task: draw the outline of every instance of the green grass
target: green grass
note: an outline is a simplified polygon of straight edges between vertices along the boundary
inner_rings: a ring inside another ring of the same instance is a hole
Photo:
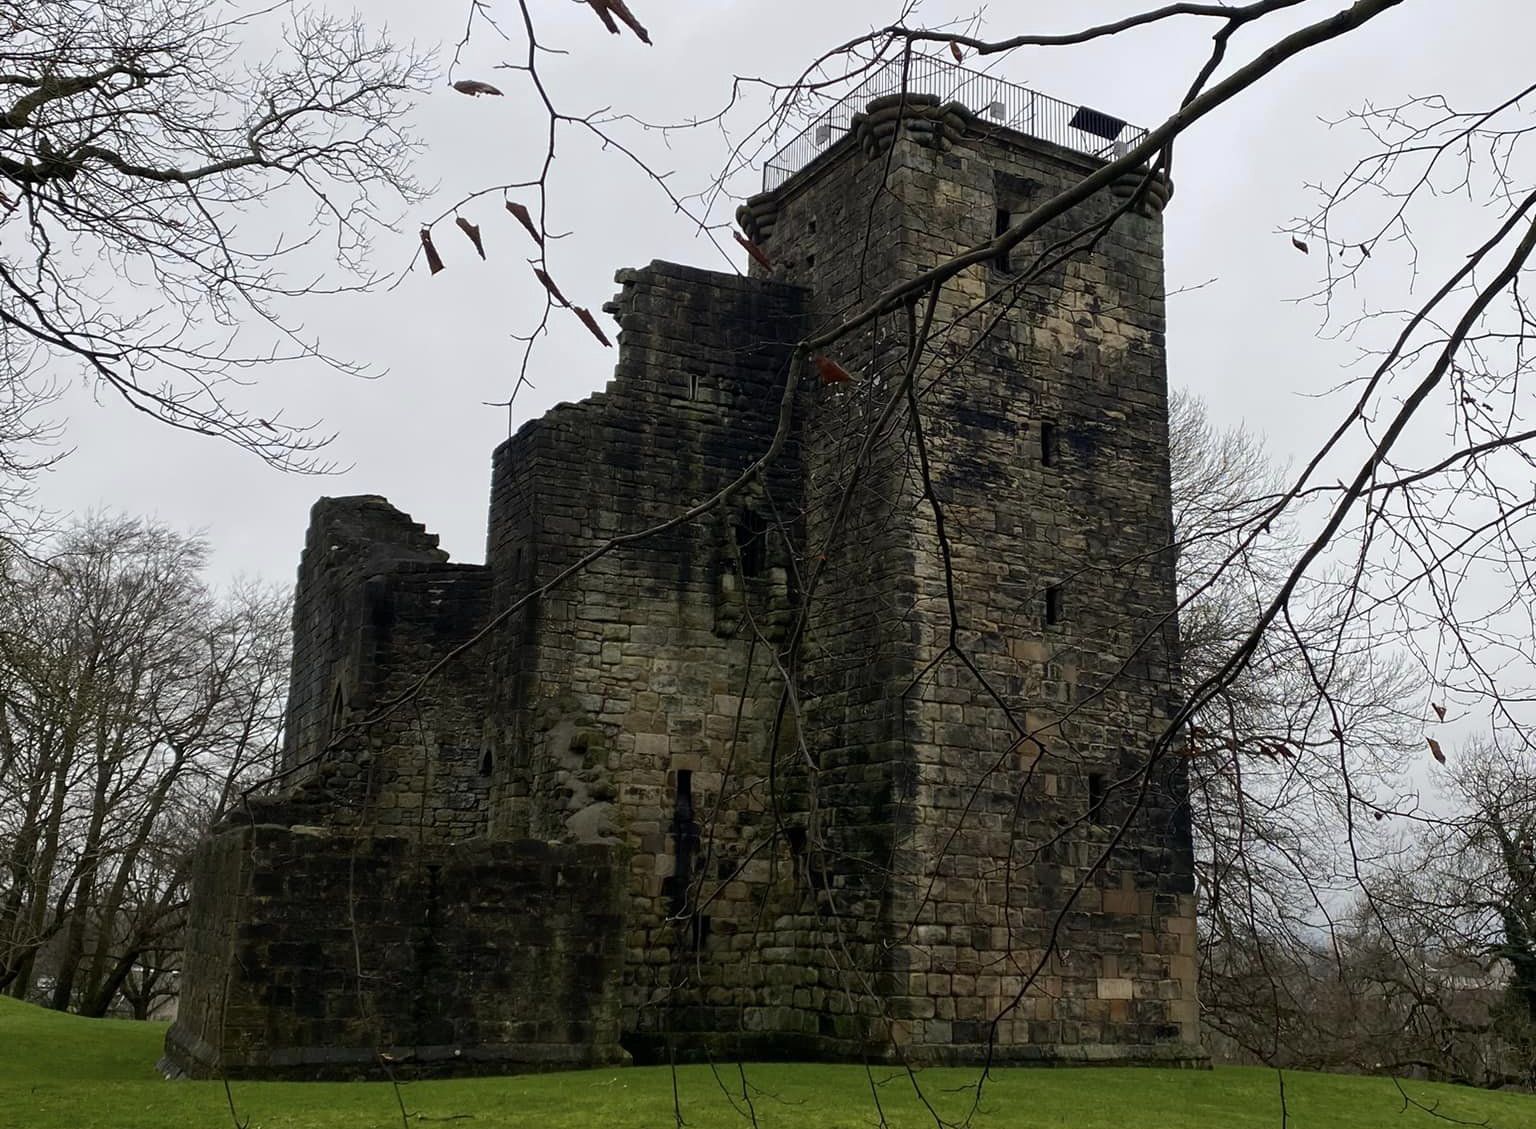
[[[0,1127],[27,1129],[219,1129],[233,1124],[219,1083],[164,1082],[153,1071],[164,1029],[158,1024],[80,1019],[0,999]],[[974,1124],[980,1129],[1244,1129],[1282,1125],[1275,1072],[1233,1067],[1210,1072],[1108,1068],[995,1071]],[[507,1129],[673,1129],[672,1077],[663,1067],[411,1084],[400,1088],[412,1128]],[[751,1065],[746,1067],[760,1129],[864,1129],[877,1125],[871,1079],[892,1129],[935,1125],[903,1074],[889,1069],[810,1065]],[[231,1088],[239,1115],[253,1129],[390,1129],[403,1124],[392,1088],[377,1084],[237,1083]],[[1409,1107],[1390,1080],[1288,1072],[1284,1077],[1290,1129],[1443,1129],[1453,1123]],[[1411,1097],[1446,1116],[1503,1129],[1536,1128],[1536,1097],[1420,1083],[1403,1083]],[[740,1079],[734,1066],[721,1068],[717,1079],[706,1066],[679,1069],[677,1087],[685,1123],[700,1129],[750,1125],[721,1090],[730,1086],[739,1108]],[[918,1076],[925,1095],[947,1117],[959,1117],[968,1108],[974,1070],[927,1070]]]

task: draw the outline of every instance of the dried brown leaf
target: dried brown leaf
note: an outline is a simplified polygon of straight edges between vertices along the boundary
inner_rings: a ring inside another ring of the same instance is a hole
[[[617,35],[621,32],[609,12],[608,0],[587,0],[588,5],[597,13],[610,33]]]
[[[482,260],[486,258],[479,227],[462,217],[455,217],[455,223],[469,238]]]
[[[506,210],[516,218],[540,247],[544,246],[544,240],[528,209],[521,203],[506,199],[505,204]]]
[[[646,28],[639,22],[629,9],[625,0],[606,0],[607,8],[628,26],[644,44],[650,45],[651,41]]]
[[[1444,706],[1440,704],[1431,702],[1431,705],[1439,720],[1443,722],[1446,716],[1446,710]]]
[[[1447,763],[1446,757],[1443,752],[1440,745],[1437,740],[1431,737],[1426,739],[1431,753],[1435,760],[1443,766]]]
[[[571,304],[567,300],[549,275],[542,269],[534,267],[534,272],[537,278],[555,300],[561,305],[569,308]]]
[[[606,347],[611,347],[612,343],[604,333],[589,310],[583,307],[572,307],[576,315],[596,338]]]
[[[732,231],[736,242],[746,250],[750,256],[767,270],[771,272],[773,268],[773,263],[764,250],[752,240],[739,232]]]
[[[482,81],[471,79],[461,79],[452,83],[452,87],[459,92],[474,97],[481,95],[503,96],[503,92],[493,85]]]
[[[825,356],[816,356],[813,361],[822,384],[829,385],[850,382],[853,378],[842,366],[835,361]]]
[[[1298,237],[1293,235],[1291,239],[1292,245],[1298,250],[1304,254],[1309,254],[1309,245]]]
[[[446,268],[432,240],[430,228],[421,228],[420,233],[420,238],[430,273],[434,275]]]

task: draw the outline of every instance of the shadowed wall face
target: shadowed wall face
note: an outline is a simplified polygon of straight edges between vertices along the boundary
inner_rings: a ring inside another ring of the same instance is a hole
[[[798,437],[793,432],[773,463],[718,511],[617,549],[507,623],[493,649],[497,703],[491,823],[497,834],[622,843],[628,850],[625,987],[626,1044],[643,1057],[660,1056],[669,1033],[689,1047],[725,1051],[748,1037],[763,1053],[814,1052],[823,1007],[817,986],[824,926],[775,826],[769,782],[781,682],[773,659],[792,613],[791,559],[798,545],[801,478]],[[614,537],[656,526],[733,482],[770,448],[784,408],[790,347],[804,333],[803,290],[781,283],[657,263],[618,273],[621,290],[609,307],[620,321],[622,349],[608,389],[529,423],[495,453],[488,552],[502,607]]]
[[[488,842],[424,849],[403,838],[363,838],[263,825],[225,832],[198,856],[181,1014],[167,1036],[167,1068],[195,1077],[341,1079],[380,1076],[380,1053],[389,1056],[393,1073],[406,1076],[586,1067],[620,1063],[618,984],[622,969],[621,871],[608,849],[520,841]]]

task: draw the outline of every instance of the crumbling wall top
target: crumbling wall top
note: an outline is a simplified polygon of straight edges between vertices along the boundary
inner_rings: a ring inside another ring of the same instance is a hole
[[[394,562],[448,563],[449,555],[439,547],[438,536],[378,495],[355,495],[339,497],[321,497],[312,508],[304,561],[301,567],[301,586],[304,571],[322,563],[327,567],[365,565],[380,568]]]

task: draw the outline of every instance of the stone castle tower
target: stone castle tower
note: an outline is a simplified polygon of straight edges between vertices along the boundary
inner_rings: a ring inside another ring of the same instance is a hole
[[[660,263],[619,273],[620,359],[607,390],[530,422],[495,452],[485,565],[451,564],[425,529],[378,497],[323,499],[314,507],[295,594],[293,674],[281,787],[228,817],[196,855],[179,1018],[167,1037],[166,1069],[204,1075],[337,1078],[366,1074],[386,1052],[398,1071],[498,1071],[706,1054],[947,1062],[1198,1062],[1192,850],[1181,768],[1148,760],[1176,702],[1177,656],[1163,325],[1160,181],[1128,211],[1129,181],[1088,200],[1007,257],[975,265],[942,287],[931,340],[915,352],[907,310],[884,315],[828,348],[855,381],[825,386],[794,346],[894,284],[978,243],[1100,166],[1125,123],[954,68],[932,66],[904,94],[836,106],[776,160],[738,219],[774,264],[744,277]],[[1058,238],[1119,211],[1087,251],[1048,264],[1020,288],[1018,273]],[[762,471],[697,520],[673,521],[772,451]]]

